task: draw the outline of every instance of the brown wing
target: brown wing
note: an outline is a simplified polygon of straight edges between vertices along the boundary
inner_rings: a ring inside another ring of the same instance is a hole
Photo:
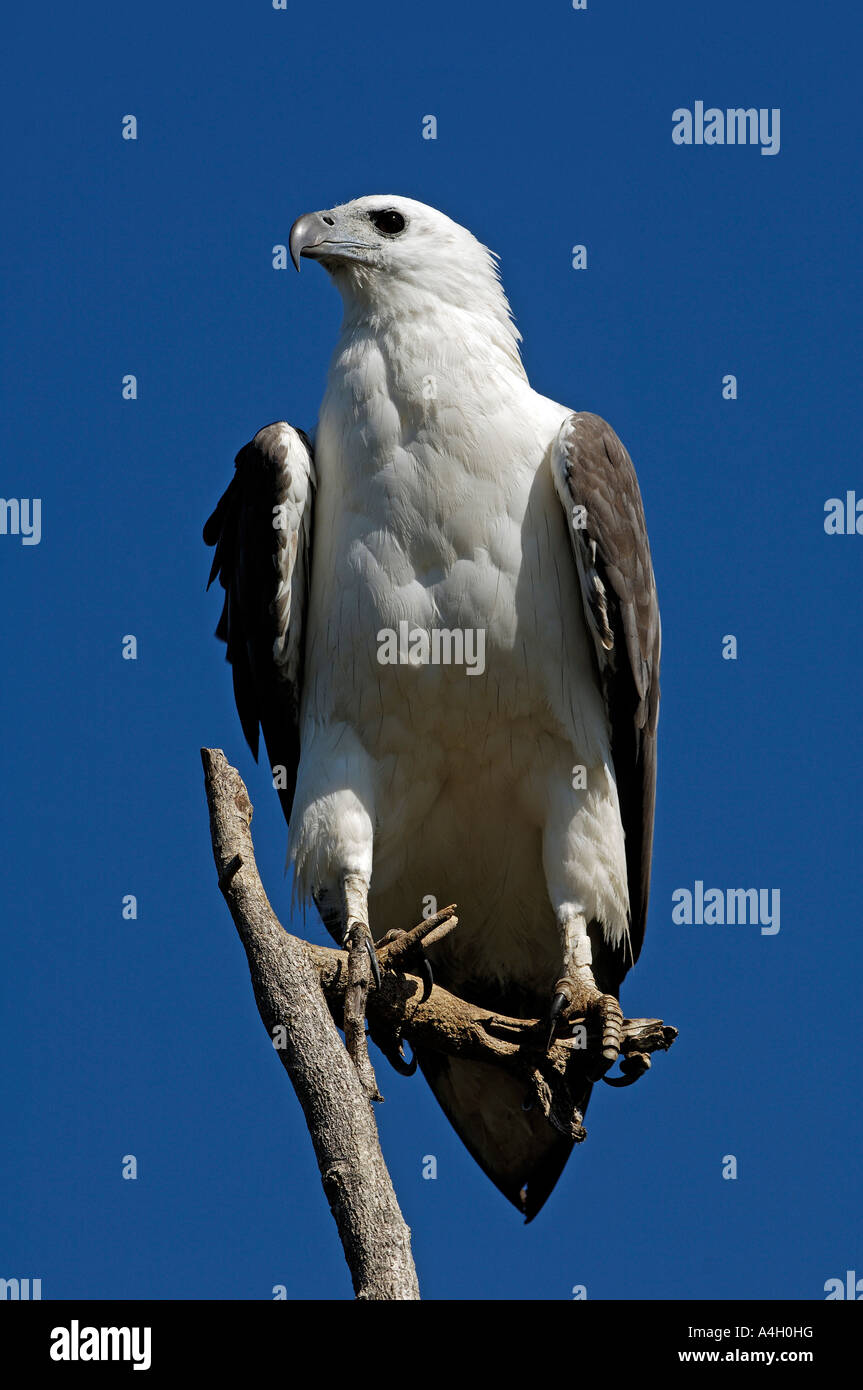
[[[640,490],[629,454],[610,426],[595,414],[581,412],[570,415],[560,430],[551,455],[555,486],[566,511],[585,613],[590,628],[611,731],[612,753],[625,837],[630,908],[631,961],[622,963],[621,979],[639,954],[644,936],[649,894],[656,783],[656,734],[659,702],[660,616]]]
[[[218,576],[226,595],[216,635],[228,644],[226,656],[232,668],[235,699],[245,737],[257,761],[260,726],[272,768],[285,768],[277,783],[285,820],[290,818],[300,751],[299,724],[305,611],[309,584],[311,509],[315,482],[312,448],[308,436],[283,421],[264,427],[236,456],[234,477],[204,527],[204,541],[216,548],[208,586]]]

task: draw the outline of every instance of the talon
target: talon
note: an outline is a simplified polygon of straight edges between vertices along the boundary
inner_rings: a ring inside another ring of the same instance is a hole
[[[555,1028],[558,1019],[571,1001],[565,993],[559,991],[554,994],[549,1014],[548,1023],[548,1032],[546,1044],[546,1052],[550,1049],[553,1041]]]
[[[634,1053],[622,1059],[620,1066],[621,1075],[615,1077],[603,1076],[602,1079],[605,1083],[615,1087],[623,1087],[633,1084],[650,1069],[650,1057],[646,1054]]]
[[[381,989],[381,972],[374,943],[369,935],[365,939],[365,944],[370,958],[372,973],[376,988]]]
[[[619,1088],[629,1086],[639,1079],[640,1072],[638,1075],[621,1075],[610,1077],[606,1075],[602,1075],[599,1079],[610,1086]]]
[[[420,999],[420,1003],[425,1002],[430,996],[434,983],[433,973],[431,964],[427,957],[423,955],[420,962],[419,973],[423,983],[423,991]]]
[[[418,1064],[416,1054],[412,1054],[410,1061],[406,1059],[403,1052],[404,1040],[399,1037],[394,1040],[383,1044],[376,1039],[377,1044],[384,1055],[393,1067],[399,1074],[409,1077],[415,1074]]]

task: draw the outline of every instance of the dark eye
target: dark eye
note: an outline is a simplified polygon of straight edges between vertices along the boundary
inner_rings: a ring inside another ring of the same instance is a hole
[[[370,211],[369,217],[374,226],[381,232],[387,235],[394,236],[405,230],[406,221],[403,215],[396,210],[388,209],[389,210]]]

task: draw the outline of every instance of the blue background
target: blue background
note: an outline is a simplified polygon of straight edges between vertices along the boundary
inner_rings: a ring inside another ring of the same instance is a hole
[[[719,8],[677,3],[452,3],[410,8],[385,0],[272,9],[269,0],[184,7],[152,0],[144,7],[88,3],[16,16],[6,82],[3,496],[43,498],[42,544],[0,536],[2,579],[3,1106],[1,1276],[42,1278],[44,1297],[266,1298],[282,1283],[292,1298],[351,1297],[351,1285],[298,1105],[256,1014],[241,948],[214,882],[198,747],[221,745],[249,782],[261,876],[289,924],[284,824],[266,769],[252,765],[234,709],[200,526],[231,476],[235,451],[263,424],[282,417],[312,429],[340,319],[340,301],[319,267],[274,272],[270,253],[298,214],[371,192],[399,192],[440,207],[498,251],[535,388],[608,418],[636,459],[650,530],[664,625],[659,791],[652,905],[645,952],[622,993],[628,1015],[657,1014],[680,1027],[680,1040],[635,1089],[595,1095],[583,1144],[536,1222],[527,1228],[467,1155],[420,1078],[398,1078],[379,1058],[382,1145],[409,1225],[425,1298],[567,1299],[577,1283],[593,1298],[824,1298],[824,1280],[863,1267],[859,1222],[860,698],[863,538],[824,535],[824,501],[863,484],[859,447],[858,224],[855,213],[859,77],[852,55],[854,7],[734,0]],[[781,152],[673,145],[670,113],[701,98],[707,105],[781,107]],[[782,928],[674,926],[671,893],[701,878],[708,885],[780,888]],[[121,400],[123,374],[138,376],[139,400]],[[138,1181],[121,1180],[122,1155],[138,1156]],[[139,118],[138,142],[120,138],[125,113]],[[125,633],[138,636],[138,661],[120,659]],[[570,268],[573,244],[588,246],[588,270]],[[739,399],[722,400],[723,374],[738,376]],[[438,140],[421,139],[422,116],[437,115]],[[138,895],[138,921],[121,918],[126,893]],[[720,657],[726,633],[739,641],[737,662]],[[738,1157],[738,1180],[722,1180],[725,1154]],[[421,1178],[426,1154],[438,1157],[437,1181]]]

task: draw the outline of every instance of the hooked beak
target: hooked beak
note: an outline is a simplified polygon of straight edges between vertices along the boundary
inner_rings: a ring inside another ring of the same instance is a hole
[[[302,215],[294,222],[289,235],[289,251],[296,269],[300,271],[300,257],[320,259],[330,257],[362,262],[362,257],[353,253],[372,250],[371,246],[342,235],[336,219],[332,214],[315,212]]]

